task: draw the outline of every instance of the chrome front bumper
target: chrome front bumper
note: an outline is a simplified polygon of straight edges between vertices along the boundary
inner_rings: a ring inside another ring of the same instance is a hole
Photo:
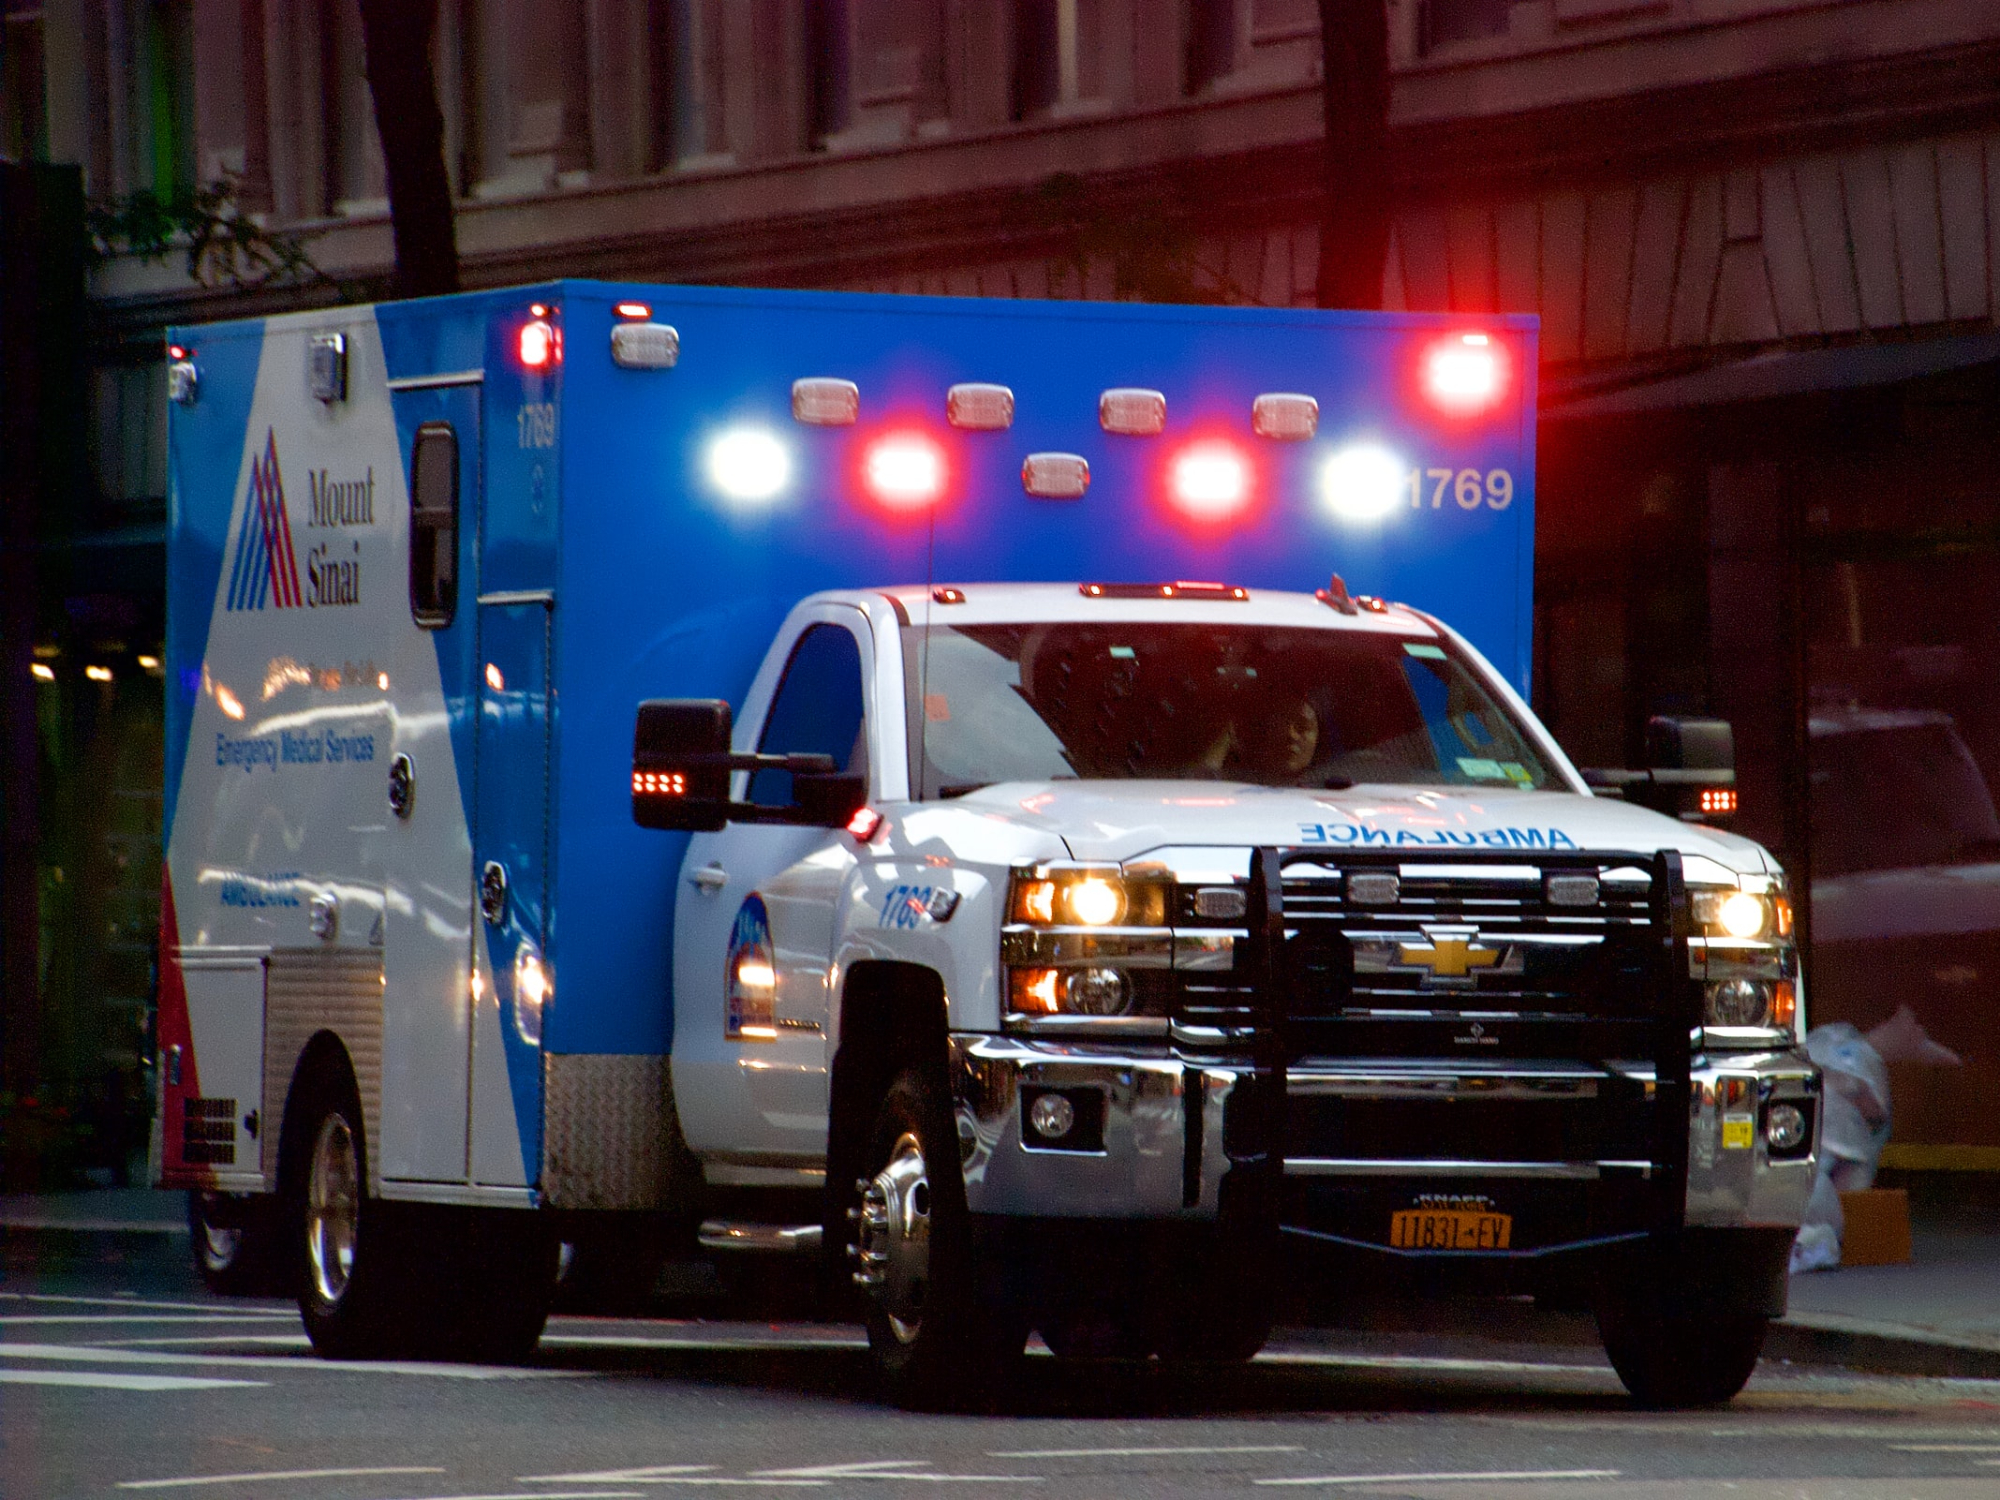
[[[1224,1150],[1224,1110],[1244,1071],[1231,1067],[1192,1064],[1118,1045],[964,1033],[951,1037],[953,1090],[969,1205],[974,1213],[1022,1217],[1120,1219],[1212,1219],[1229,1159]],[[1686,1224],[1705,1227],[1797,1227],[1815,1179],[1820,1076],[1801,1051],[1696,1056],[1691,1072]],[[1531,1095],[1558,1105],[1566,1094],[1587,1095],[1609,1071],[1581,1064],[1452,1067],[1444,1062],[1317,1061],[1290,1069],[1287,1082],[1294,1093],[1445,1101]],[[1287,1161],[1288,1177],[1392,1178],[1448,1184],[1457,1192],[1480,1180],[1588,1180],[1651,1175],[1651,1162],[1507,1160],[1499,1143],[1491,1160],[1442,1160],[1421,1156],[1422,1142],[1413,1140],[1411,1155],[1398,1159],[1317,1158]],[[1102,1094],[1101,1141],[1088,1151],[1041,1146],[1023,1118],[1023,1098],[1045,1089]],[[1764,1110],[1785,1099],[1809,1104],[1814,1124],[1809,1152],[1773,1160],[1764,1134]],[[1651,1065],[1616,1065],[1615,1072],[1651,1088]]]

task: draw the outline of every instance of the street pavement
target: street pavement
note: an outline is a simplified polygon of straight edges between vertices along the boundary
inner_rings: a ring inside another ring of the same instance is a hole
[[[332,1364],[312,1358],[288,1304],[208,1296],[187,1265],[185,1237],[163,1232],[144,1201],[124,1229],[8,1229],[0,1234],[0,1496],[7,1500],[652,1500],[686,1490],[816,1491],[833,1498],[946,1484],[1061,1497],[1316,1493],[1525,1500],[1549,1496],[1628,1500],[1991,1500],[2000,1494],[2000,1380],[1885,1376],[1767,1359],[1742,1398],[1718,1411],[1661,1415],[1635,1411],[1593,1346],[1413,1332],[1290,1331],[1246,1370],[1176,1372],[1156,1366],[1063,1364],[1039,1352],[989,1414],[939,1416],[900,1412],[874,1397],[858,1330],[823,1324],[558,1317],[531,1367],[501,1368],[407,1362]]]

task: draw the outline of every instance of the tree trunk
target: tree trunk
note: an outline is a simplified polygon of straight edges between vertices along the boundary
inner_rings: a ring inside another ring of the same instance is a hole
[[[439,0],[360,0],[366,67],[385,162],[396,260],[395,295],[402,298],[457,292],[459,284],[453,203],[444,156],[444,134],[431,55]]]
[[[1324,133],[1321,176],[1322,198],[1316,301],[1322,308],[1379,309],[1390,234],[1390,188],[1388,142],[1390,86],[1386,0],[1320,0]]]

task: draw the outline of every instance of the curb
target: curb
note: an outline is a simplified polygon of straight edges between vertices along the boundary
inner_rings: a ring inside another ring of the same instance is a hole
[[[1764,1357],[1788,1360],[1795,1363],[1830,1364],[1868,1372],[1931,1377],[2000,1380],[2000,1348],[1943,1335],[1916,1333],[1894,1333],[1816,1314],[1810,1323],[1787,1318],[1773,1323],[1765,1342]]]
[[[0,1236],[50,1234],[129,1236],[178,1236],[186,1239],[190,1231],[185,1221],[155,1220],[76,1220],[52,1217],[16,1215],[0,1218]]]

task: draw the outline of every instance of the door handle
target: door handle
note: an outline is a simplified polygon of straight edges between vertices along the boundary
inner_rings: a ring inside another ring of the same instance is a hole
[[[714,896],[727,884],[729,877],[727,871],[717,863],[711,863],[692,872],[688,878],[704,895]]]

